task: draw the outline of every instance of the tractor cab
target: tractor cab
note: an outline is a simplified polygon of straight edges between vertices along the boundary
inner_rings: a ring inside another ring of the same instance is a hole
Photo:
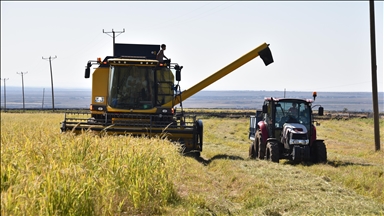
[[[263,107],[263,113],[266,125],[268,129],[268,134],[270,134],[269,138],[270,137],[279,138],[285,124],[300,124],[304,126],[307,132],[311,130],[312,116],[311,108],[312,100],[292,99],[278,99],[266,98]]]

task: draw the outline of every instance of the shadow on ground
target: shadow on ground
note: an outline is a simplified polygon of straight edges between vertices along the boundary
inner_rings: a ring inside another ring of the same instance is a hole
[[[220,155],[216,155],[210,159],[205,159],[200,156],[198,157],[191,155],[189,155],[187,156],[195,159],[199,162],[203,164],[205,166],[209,165],[212,161],[220,159],[233,160],[245,160],[242,157],[238,156],[229,155],[225,154],[218,154]]]
[[[338,167],[353,166],[373,166],[372,164],[366,163],[367,164],[361,163],[355,163],[347,161],[332,160],[328,160],[325,164],[329,165],[336,168]],[[287,160],[283,162],[282,163],[282,164],[293,165],[293,166],[297,165],[310,166],[317,165],[316,163],[310,162],[303,162],[299,163]]]
[[[327,161],[327,164],[334,167],[338,167],[351,166],[373,166],[372,164],[366,163],[355,163],[347,161],[329,160],[331,161]]]

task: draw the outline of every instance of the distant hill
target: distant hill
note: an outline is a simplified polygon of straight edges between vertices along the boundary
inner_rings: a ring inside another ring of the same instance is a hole
[[[283,98],[284,96],[288,98],[307,98],[312,99],[312,92],[308,92],[288,91],[284,93],[283,91],[201,91],[186,100],[182,102],[184,108],[223,108],[246,109],[261,109],[262,104],[265,97],[276,97]],[[318,92],[318,96],[314,104],[321,104],[326,110],[335,111],[341,111],[345,109],[357,112],[372,112],[373,108],[372,101],[372,94],[369,92]],[[56,88],[54,91],[54,98],[55,108],[88,108],[91,100],[91,89],[68,89]],[[25,108],[52,108],[51,88],[39,88],[25,87],[24,92]],[[6,108],[23,108],[23,103],[22,92],[21,87],[6,87]],[[379,91],[379,108],[380,112],[384,112],[384,93]],[[4,108],[4,93],[2,86],[1,91],[1,107]]]

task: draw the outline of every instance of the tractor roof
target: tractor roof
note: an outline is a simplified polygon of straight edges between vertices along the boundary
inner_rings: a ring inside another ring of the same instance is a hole
[[[124,64],[124,59],[126,64],[129,62],[134,64],[142,62],[143,65],[153,64],[157,64],[156,55],[159,49],[160,49],[160,45],[144,44],[124,44],[114,43],[114,56],[106,56],[104,60],[101,63],[99,67],[109,67],[111,62],[113,64]],[[120,63],[119,62],[120,59]]]

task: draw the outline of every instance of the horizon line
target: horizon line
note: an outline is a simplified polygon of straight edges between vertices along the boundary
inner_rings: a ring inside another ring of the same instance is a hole
[[[314,91],[304,90],[238,90],[234,89],[230,90],[212,90],[206,89],[208,90],[202,90],[199,92],[206,91],[215,91],[220,92],[227,91],[244,91],[242,92],[251,91],[257,91],[261,92],[265,91],[278,92],[314,92]],[[87,90],[92,91],[92,88],[76,87],[71,88],[69,87],[55,87],[54,89],[76,90]],[[373,91],[316,91],[317,92],[331,92],[350,93],[370,93]],[[44,87],[28,86],[24,86],[24,88],[32,88],[39,89],[44,88],[42,89],[48,88],[46,89],[51,89],[51,87]],[[22,88],[19,86],[6,86],[9,88]],[[378,93],[384,93],[384,91],[378,91]],[[183,90],[184,91],[187,89]]]

